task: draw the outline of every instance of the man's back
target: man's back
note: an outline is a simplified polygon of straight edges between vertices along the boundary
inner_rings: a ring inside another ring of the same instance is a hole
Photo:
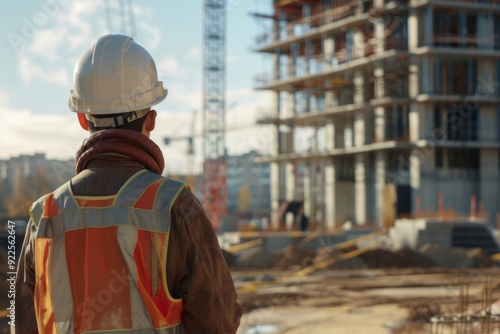
[[[63,319],[73,318],[65,324],[76,329],[100,330],[91,326],[111,320],[118,304],[126,306],[132,301],[119,298],[125,289],[126,276],[130,276],[132,285],[137,285],[135,292],[135,304],[139,302],[141,310],[148,310],[151,319],[170,318],[175,323],[175,313],[182,307],[183,326],[190,332],[217,333],[236,332],[241,314],[241,307],[237,304],[234,286],[211,226],[199,202],[190,191],[179,184],[146,170],[145,167],[153,168],[149,158],[155,156],[154,150],[150,152],[149,157],[141,159],[131,148],[128,157],[118,156],[111,152],[103,152],[98,142],[80,151],[76,165],[83,169],[69,184],[59,200],[63,211],[73,212],[73,221],[82,226],[73,226],[71,231],[65,233],[65,252],[58,250],[59,256],[65,253],[71,286],[73,312],[62,314]],[[30,223],[30,230],[34,231],[29,237],[34,249],[39,250],[40,239],[45,237],[33,223],[39,218],[34,218]],[[124,213],[113,211],[112,203],[118,200],[121,207],[137,207],[129,221],[123,222]],[[80,212],[87,210],[91,217],[101,217],[94,212],[103,211],[105,206],[108,211],[101,222],[92,221]],[[125,265],[129,253],[128,274],[122,268],[105,264],[122,260]],[[125,311],[117,317],[125,326],[130,317]],[[172,323],[159,321],[155,324],[160,327],[170,327]],[[37,297],[32,277],[25,277]],[[41,254],[23,254],[29,258],[37,258]],[[62,225],[66,223],[52,219],[51,224]],[[150,234],[155,225],[159,229],[158,234]],[[122,141],[130,131],[121,131]],[[154,249],[150,247],[152,239],[156,245]],[[81,164],[81,159],[89,159],[85,164]],[[26,319],[34,317],[32,311]],[[105,228],[117,228],[106,232]]]
[[[236,333],[242,313],[230,273],[220,250],[214,230],[200,203],[188,188],[163,178],[164,159],[161,150],[149,137],[156,125],[157,111],[151,108],[167,98],[168,91],[158,79],[155,62],[149,52],[127,35],[104,35],[81,55],[75,65],[73,86],[68,101],[68,109],[76,114],[81,127],[90,134],[76,154],[76,176],[66,185],[40,199],[33,206],[18,267],[16,293],[16,313],[18,320],[15,329],[17,333],[109,333],[177,333],[185,330],[189,333]]]

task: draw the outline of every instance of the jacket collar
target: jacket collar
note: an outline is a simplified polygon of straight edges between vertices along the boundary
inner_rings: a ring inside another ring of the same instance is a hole
[[[164,168],[164,159],[161,150],[154,142],[144,135],[136,131],[117,129],[110,129],[96,132],[89,136],[82,144],[76,154],[76,172],[78,173],[87,168],[89,163],[93,160],[100,159],[119,161],[121,165],[126,161],[139,163],[152,172],[156,173],[161,175]]]

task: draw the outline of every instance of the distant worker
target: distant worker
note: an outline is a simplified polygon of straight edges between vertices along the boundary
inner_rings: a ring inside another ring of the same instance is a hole
[[[77,114],[81,127],[91,133],[76,154],[76,176],[56,190],[35,202],[30,209],[30,220],[18,267],[16,298],[16,333],[236,333],[242,312],[229,270],[222,255],[215,232],[200,203],[186,186],[161,176],[164,166],[164,160],[160,149],[149,137],[155,126],[157,112],[151,108],[165,99],[167,91],[158,80],[156,66],[150,54],[130,37],[119,35],[105,35],[81,55],[75,66],[73,87],[69,101],[69,109]]]
[[[304,207],[302,204],[297,213],[296,221],[298,221],[298,224],[301,232],[304,232],[308,230],[309,220],[304,211]]]

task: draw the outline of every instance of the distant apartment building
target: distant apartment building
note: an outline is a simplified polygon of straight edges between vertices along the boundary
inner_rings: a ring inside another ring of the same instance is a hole
[[[257,37],[256,51],[263,54],[269,62],[270,71],[259,75],[257,89],[274,92],[273,107],[259,117],[259,123],[275,125],[275,148],[272,155],[260,160],[271,163],[271,204],[275,214],[285,201],[303,201],[305,214],[325,228],[333,228],[348,220],[361,224],[388,225],[396,217],[421,215],[425,212],[436,212],[443,208],[465,215],[469,213],[473,196],[493,224],[500,210],[500,2],[493,0],[474,1],[456,0],[373,0],[275,0],[272,12],[254,14],[261,20],[267,20],[269,29]]]
[[[75,167],[75,162],[72,160],[63,160],[47,159],[44,153],[38,153],[33,155],[22,155],[8,159],[0,160],[0,179],[2,183],[3,191],[5,195],[12,194],[20,182],[36,175],[40,175],[47,178],[46,184],[54,189],[67,181],[76,174]]]
[[[252,151],[242,155],[226,157],[227,163],[227,178],[228,204],[228,214],[249,214],[254,218],[258,218],[269,217],[271,205],[270,198],[270,167],[269,163],[257,163],[256,160],[260,155],[254,151]]]

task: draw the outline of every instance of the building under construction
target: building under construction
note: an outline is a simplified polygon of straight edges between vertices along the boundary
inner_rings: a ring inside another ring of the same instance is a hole
[[[414,217],[428,215],[482,215],[495,225],[500,211],[500,94],[500,3],[495,0],[398,0],[281,0],[273,2],[273,12],[254,14],[259,20],[267,22],[267,30],[257,38],[256,51],[262,53],[270,68],[269,72],[259,74],[257,88],[274,92],[273,106],[259,117],[259,123],[275,125],[274,154],[264,160],[271,162],[271,198],[275,221],[285,222],[287,203],[303,203],[303,210],[310,220],[325,228],[333,228],[348,221],[359,224],[389,225],[398,217]]]

